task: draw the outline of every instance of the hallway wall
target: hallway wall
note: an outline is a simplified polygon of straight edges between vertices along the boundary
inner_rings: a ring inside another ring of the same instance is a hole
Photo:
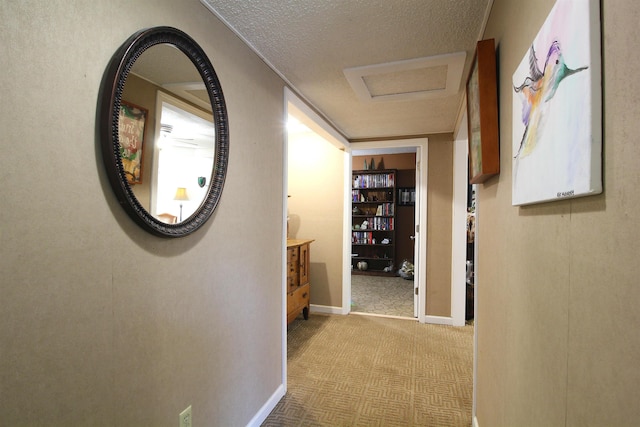
[[[596,196],[522,207],[511,207],[511,148],[512,76],[555,1],[495,0],[484,38],[495,38],[497,47],[499,91],[501,174],[478,186],[478,218],[479,262],[477,272],[478,309],[476,315],[478,331],[477,418],[479,426],[614,426],[636,425],[640,416],[636,398],[640,375],[640,336],[636,329],[640,323],[637,248],[640,241],[640,201],[638,197],[640,149],[637,139],[640,129],[639,81],[633,77],[640,65],[640,59],[634,53],[639,35],[640,8],[635,0],[602,0],[604,194]]]
[[[300,239],[314,239],[310,250],[311,258],[310,273],[311,281],[310,304],[332,307],[342,307],[343,256],[342,249],[344,238],[344,187],[345,153],[316,133],[310,131],[303,133],[289,133],[288,146],[288,196],[289,237]]]
[[[282,296],[283,82],[246,45],[196,0],[24,1],[0,1],[2,66],[0,115],[2,148],[0,156],[0,272],[0,425],[110,426],[176,426],[179,412],[192,404],[194,425],[245,426],[282,383]],[[138,29],[166,24],[186,31],[203,47],[218,73],[229,111],[230,155],[227,179],[218,209],[209,222],[194,234],[180,239],[163,239],[150,235],[134,224],[117,202],[107,180],[96,137],[96,111],[99,85],[108,62],[118,47]]]
[[[427,222],[427,271],[426,294],[426,315],[437,316],[447,317],[451,316],[451,294],[452,232],[453,188],[453,136],[449,134],[439,134],[429,136]]]

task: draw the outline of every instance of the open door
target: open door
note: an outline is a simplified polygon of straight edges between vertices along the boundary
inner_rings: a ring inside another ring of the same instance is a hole
[[[420,265],[420,244],[421,239],[420,232],[420,191],[416,191],[422,187],[420,180],[421,175],[420,170],[421,165],[420,162],[420,156],[416,154],[415,181],[415,190],[413,194],[414,212],[414,222],[415,226],[414,237],[414,268],[416,272],[424,271],[423,270]],[[414,275],[414,317],[419,318],[419,295],[420,291],[418,275]]]
[[[418,318],[419,282],[416,278],[416,273],[419,267],[419,227],[418,229],[420,207],[417,189],[419,189],[418,172],[419,163],[417,153],[417,148],[414,148],[411,159],[410,169],[399,169],[397,172],[397,189],[396,200],[397,204],[396,223],[396,232],[398,268],[400,268],[400,275],[403,276],[403,268],[405,260],[409,262],[413,265],[413,273],[411,279],[413,283],[412,297],[413,311],[413,317]]]

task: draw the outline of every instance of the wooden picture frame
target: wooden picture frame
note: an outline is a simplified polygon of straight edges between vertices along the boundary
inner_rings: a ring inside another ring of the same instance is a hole
[[[468,132],[469,154],[469,180],[471,184],[483,183],[492,176],[499,174],[500,170],[499,145],[498,109],[497,96],[497,80],[495,46],[494,39],[478,41],[476,52],[466,87],[467,91]]]
[[[118,135],[120,143],[120,156],[124,172],[128,183],[132,185],[142,183],[143,148],[145,133],[145,126],[148,115],[148,110],[144,108],[122,100],[120,107],[118,126]]]

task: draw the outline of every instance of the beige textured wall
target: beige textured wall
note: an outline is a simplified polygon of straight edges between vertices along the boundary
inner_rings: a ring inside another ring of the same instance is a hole
[[[603,53],[604,193],[597,196],[520,208],[511,206],[511,77],[552,6],[554,1],[495,0],[484,38],[496,38],[498,58],[501,153],[501,174],[478,188],[478,309],[476,313],[478,332],[477,414],[479,426],[614,426],[637,425],[640,413],[637,403],[637,389],[640,382],[640,337],[638,333],[640,290],[638,284],[639,200],[638,196],[640,149],[637,139],[640,129],[639,81],[635,77],[640,61],[634,53],[639,35],[640,8],[635,0],[602,0]]]
[[[451,313],[451,259],[452,245],[451,241],[452,231],[453,169],[453,136],[448,134],[429,135],[427,218],[427,267],[426,290],[426,315],[450,317]]]
[[[352,156],[352,170],[363,170],[365,161],[370,164],[372,157],[377,168],[379,168],[381,160],[386,169],[415,169],[416,165],[415,154],[400,153],[398,154],[372,155],[356,156]],[[353,145],[357,148],[357,142]]]
[[[343,237],[345,232],[343,223],[344,201],[344,152],[314,133],[291,135],[288,142],[288,194],[292,196],[288,199],[289,237],[301,239],[315,239],[311,246],[311,293],[310,300],[311,304],[335,307],[342,307]]]
[[[197,0],[131,0],[60,1],[0,1],[0,65],[2,70],[0,111],[2,151],[0,158],[0,272],[0,423],[8,425],[126,425],[176,426],[178,413],[191,403],[195,425],[245,426],[281,383],[282,246],[283,83]],[[181,239],[167,240],[154,237],[136,226],[119,206],[109,186],[96,145],[95,115],[99,84],[110,56],[135,30],[156,25],[171,25],[187,31],[205,50],[217,69],[229,110],[231,143],[228,179],[216,214],[197,234]]]

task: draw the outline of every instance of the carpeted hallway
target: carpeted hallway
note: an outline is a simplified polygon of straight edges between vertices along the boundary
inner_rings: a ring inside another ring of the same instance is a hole
[[[473,326],[457,327],[421,324],[416,321],[357,315],[325,315],[312,313],[307,322],[300,317],[288,327],[288,391],[262,426],[470,426],[472,399],[472,354]]]

